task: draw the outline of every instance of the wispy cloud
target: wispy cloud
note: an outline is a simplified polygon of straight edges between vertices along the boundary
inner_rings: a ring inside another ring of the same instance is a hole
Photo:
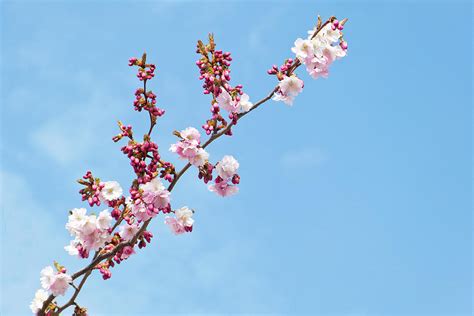
[[[41,263],[46,264],[49,260],[50,254],[43,253],[46,247],[37,247],[38,244],[50,245],[52,249],[60,249],[61,239],[53,238],[54,232],[58,230],[50,215],[36,202],[30,186],[25,179],[18,175],[4,171],[0,171],[0,182],[1,236],[2,292],[7,294],[8,299],[2,299],[0,310],[7,315],[29,314],[28,306],[36,289],[39,285],[39,270],[31,269],[32,258],[37,268],[41,267]]]
[[[111,113],[117,113],[117,105],[121,102],[112,94],[107,92],[108,90],[103,82],[94,78],[88,71],[75,74],[74,80],[78,88],[84,91],[88,91],[87,95],[71,103],[58,115],[51,116],[43,123],[39,125],[30,133],[29,138],[32,145],[42,154],[47,156],[63,166],[82,159],[87,151],[92,151],[103,143],[96,140],[96,136],[103,133],[105,128],[111,128]],[[90,84],[94,81],[94,85]]]
[[[328,160],[329,156],[327,152],[319,148],[307,147],[309,148],[304,148],[286,152],[281,158],[281,163],[286,167],[292,168],[307,167],[313,167],[320,166]]]

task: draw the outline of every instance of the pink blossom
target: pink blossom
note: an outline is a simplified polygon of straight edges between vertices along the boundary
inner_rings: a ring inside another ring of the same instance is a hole
[[[205,164],[209,157],[209,155],[204,149],[200,147],[200,134],[194,127],[189,127],[179,133],[179,135],[182,139],[176,143],[170,146],[170,151],[178,154],[180,158],[186,159],[195,166],[199,167]]]
[[[283,76],[283,78],[280,82],[279,84],[280,90],[281,91],[283,95],[297,96],[300,92],[302,92],[304,84],[303,81],[293,74],[292,76]]]
[[[185,226],[176,219],[177,218],[171,217],[166,217],[165,220],[165,224],[167,224],[175,235],[177,235],[182,234],[186,232]]]
[[[139,227],[137,223],[132,223],[134,224],[126,224],[121,227],[119,233],[122,238],[126,241],[128,241],[132,239],[139,230]]]
[[[233,100],[231,96],[227,90],[221,87],[221,91],[219,95],[216,99],[218,103],[219,107],[223,108],[229,112],[238,112],[239,108],[239,103],[234,100]]]
[[[175,210],[175,214],[177,221],[185,227],[192,227],[194,222],[192,218],[194,211],[190,209],[186,206],[184,206],[179,209]]]
[[[158,209],[164,208],[169,204],[170,200],[170,192],[167,190],[165,188],[159,179],[159,178],[155,177],[152,181],[140,186],[143,191],[142,197],[144,202],[148,205],[151,205]]]
[[[227,155],[221,159],[216,166],[216,170],[221,178],[226,180],[230,178],[235,174],[236,174],[238,167],[239,169],[239,163],[233,156]]]
[[[71,276],[65,273],[55,273],[52,267],[49,266],[44,268],[41,272],[41,279],[40,277],[42,287],[46,290],[51,292],[54,296],[60,295],[64,295],[72,280]]]
[[[49,289],[52,293],[52,294],[56,296],[59,295],[64,295],[69,286],[69,285],[72,281],[72,277],[64,273],[58,273],[55,278]]]
[[[199,143],[197,141],[193,140],[182,140],[177,143],[170,146],[170,151],[176,153],[182,158],[187,159],[192,158],[196,155],[198,151],[198,147]]]
[[[215,192],[219,195],[223,197],[229,196],[234,194],[238,192],[238,187],[235,185],[229,184],[225,181],[220,181],[220,182],[212,184],[208,187],[211,192]]]
[[[120,258],[122,260],[124,260],[131,256],[133,254],[135,254],[134,248],[130,246],[125,246],[122,250]]]
[[[180,132],[181,137],[184,139],[191,141],[197,141],[198,143],[200,142],[200,138],[201,136],[199,132],[196,128],[192,127],[188,127]]]
[[[147,208],[143,202],[139,201],[139,203],[137,204],[132,204],[131,209],[132,214],[137,218],[140,222],[145,221],[156,216],[157,214],[154,210],[154,208],[151,210]]]

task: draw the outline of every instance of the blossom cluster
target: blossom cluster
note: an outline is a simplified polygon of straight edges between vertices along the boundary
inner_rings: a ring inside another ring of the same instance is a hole
[[[348,47],[347,43],[343,38],[342,32],[346,20],[340,21],[335,18],[331,18],[328,22],[322,25],[320,20],[315,29],[308,31],[308,35],[307,39],[298,38],[294,43],[295,46],[290,50],[296,55],[297,63],[291,57],[285,61],[283,65],[279,68],[274,64],[266,73],[277,76],[279,83],[278,88],[273,97],[274,101],[283,101],[285,104],[292,105],[295,97],[302,92],[304,85],[303,81],[293,73],[297,65],[300,63],[305,65],[307,71],[312,78],[316,79],[320,77],[326,78],[329,73],[329,66],[336,60],[345,56]]]
[[[240,182],[240,177],[237,173],[237,169],[239,168],[239,164],[237,160],[232,156],[226,155],[216,164],[215,168],[218,174],[213,184],[209,185],[209,190],[216,193],[221,196],[224,197],[232,195],[238,192],[238,188],[237,186]]]
[[[201,167],[207,162],[209,158],[209,154],[200,146],[200,140],[201,136],[199,132],[195,127],[189,127],[179,132],[173,133],[181,139],[176,143],[171,145],[170,151],[176,153],[179,157],[183,159],[187,159],[191,164],[197,167]]]
[[[179,132],[175,131],[175,135],[181,139],[176,143],[171,145],[170,151],[176,153],[180,158],[189,160],[187,161],[193,165],[199,168],[199,178],[207,183],[213,179],[213,170],[216,169],[218,174],[214,181],[214,183],[208,186],[210,191],[215,192],[219,195],[224,197],[234,194],[239,191],[236,185],[240,183],[240,178],[236,171],[240,165],[235,158],[231,156],[224,156],[222,160],[215,165],[212,164],[209,160],[209,155],[200,145],[200,138],[201,136],[198,130],[192,127],[189,127]]]
[[[181,234],[187,232],[191,232],[193,227],[194,219],[192,218],[194,211],[185,206],[181,208],[174,211],[175,217],[166,216],[165,222],[176,235]]]
[[[203,94],[211,94],[213,98],[211,102],[211,118],[202,126],[207,135],[217,132],[227,127],[228,123],[226,119],[220,114],[220,109],[222,108],[229,112],[228,117],[234,126],[237,122],[239,113],[248,112],[253,105],[249,100],[249,96],[242,91],[243,85],[231,86],[229,82],[231,80],[230,73],[230,63],[232,60],[231,53],[217,50],[212,33],[210,34],[208,44],[205,45],[202,41],[198,41],[196,52],[202,56],[196,63],[200,71],[200,80],[204,80],[203,87],[204,89]],[[225,134],[232,135],[231,129],[228,129]]]
[[[106,242],[110,240],[110,234],[109,230],[111,227],[111,223],[113,219],[109,211],[105,210],[101,211],[97,217],[95,214],[87,215],[87,210],[83,208],[78,208],[71,210],[66,227],[66,228],[75,239],[71,241],[69,245],[64,248],[71,255],[76,255],[82,258],[88,258],[90,250],[97,250],[105,245]]]
[[[40,280],[42,289],[37,290],[33,299],[30,305],[31,311],[35,314],[39,312],[43,306],[44,303],[47,299],[50,293],[56,296],[65,294],[69,286],[72,282],[72,277],[67,273],[66,269],[55,262],[55,266],[56,270],[52,267],[48,266],[42,269],[40,275]]]
[[[146,221],[156,216],[161,211],[164,213],[170,213],[170,193],[164,186],[158,177],[156,177],[152,180],[144,184],[140,184],[138,188],[131,188],[130,191],[131,196],[126,202],[130,210],[130,216],[125,219],[131,224],[135,218],[139,222]]]
[[[338,19],[333,19],[331,22],[322,27],[319,31],[316,29],[308,31],[308,39],[303,39],[299,38],[295,41],[295,45],[292,49],[299,61],[305,65],[308,72],[314,79],[321,77],[327,77],[329,73],[329,67],[335,60],[346,56],[346,51],[348,47],[347,43],[343,38],[342,32],[344,23],[337,20]]]

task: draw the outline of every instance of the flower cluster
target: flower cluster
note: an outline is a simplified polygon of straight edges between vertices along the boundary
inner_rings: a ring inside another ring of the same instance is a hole
[[[296,68],[299,64],[304,64],[309,74],[315,79],[321,77],[327,78],[329,71],[329,67],[335,60],[346,56],[347,43],[343,38],[342,29],[346,20],[339,21],[335,18],[331,18],[324,26],[318,18],[318,25],[312,30],[308,31],[308,39],[297,38],[291,51],[296,54],[297,62],[290,58],[286,60],[283,65],[279,68],[274,64],[266,73],[277,76],[279,83],[278,88],[273,96],[273,100],[278,101],[282,101],[288,105],[292,105],[295,97],[303,90],[304,82],[293,73]]]
[[[240,183],[240,177],[237,173],[237,169],[239,168],[239,164],[237,160],[232,156],[226,155],[216,164],[215,168],[218,174],[213,184],[209,185],[209,191],[215,192],[219,195],[223,197],[232,195],[238,192],[238,186],[236,185]]]
[[[145,184],[141,184],[137,190],[133,188],[130,190],[131,198],[127,202],[130,209],[130,214],[140,222],[145,221],[156,216],[161,211],[164,213],[170,213],[170,193],[163,185],[159,179],[157,177]],[[127,221],[131,224],[133,222],[131,219]],[[125,237],[121,234],[122,238],[128,239]]]
[[[64,295],[67,290],[72,282],[72,278],[67,272],[65,268],[61,266],[56,262],[54,262],[56,272],[53,267],[49,266],[42,269],[40,275],[40,280],[42,289],[37,290],[33,299],[30,305],[30,308],[33,313],[36,314],[40,311],[43,306],[44,302],[47,300],[49,295],[48,292],[56,296],[60,295]]]
[[[222,196],[228,196],[238,192],[238,188],[236,185],[240,182],[240,178],[236,172],[239,166],[239,164],[235,158],[231,156],[226,156],[219,162],[215,166],[209,162],[209,155],[204,149],[200,147],[200,134],[194,127],[189,127],[179,132],[176,131],[173,133],[181,139],[176,143],[171,145],[170,150],[171,151],[178,154],[180,158],[188,160],[192,165],[198,167],[199,171],[198,177],[203,180],[206,184],[213,179],[213,169],[217,170],[218,175],[215,179],[213,184],[209,185],[209,190],[213,191]],[[173,223],[173,219],[169,219],[168,222]]]
[[[77,255],[82,258],[87,258],[89,254],[90,250],[97,250],[105,245],[106,242],[110,240],[110,233],[109,231],[113,218],[108,210],[104,210],[97,216],[93,214],[89,215],[86,215],[86,209],[82,208],[77,208],[70,211],[66,228],[75,239],[71,241],[69,245],[64,248],[71,255]]]
[[[194,221],[192,217],[194,212],[186,206],[181,208],[174,211],[175,217],[171,217],[169,216],[165,218],[165,222],[176,235],[192,231]]]
[[[337,59],[346,56],[347,43],[343,38],[342,30],[345,21],[341,21],[341,22],[334,18],[330,22],[318,29],[318,28],[308,31],[309,36],[306,40],[299,38],[295,41],[295,45],[292,49],[299,61],[305,65],[308,72],[314,79],[321,77],[327,77],[329,73],[329,66]]]
[[[191,164],[197,167],[201,167],[208,161],[209,155],[204,149],[200,147],[200,138],[201,136],[198,130],[192,127],[189,127],[179,132],[175,130],[174,134],[180,138],[178,142],[170,146],[170,151],[178,154],[179,157],[183,159],[187,159]]]
[[[63,267],[58,268],[59,264],[56,264],[57,273],[54,271],[53,267],[49,266],[45,267],[40,273],[41,277],[40,276],[41,285],[44,290],[49,291],[55,296],[60,295],[64,295],[69,286],[70,283],[72,283],[72,279],[70,275],[68,275]]]
[[[238,118],[237,114],[249,111],[253,105],[249,100],[249,96],[243,92],[241,84],[233,87],[229,84],[230,78],[230,62],[232,58],[230,53],[217,50],[214,40],[213,35],[209,33],[209,42],[205,45],[202,41],[198,41],[196,52],[202,56],[196,63],[200,71],[200,80],[204,80],[203,89],[204,87],[204,94],[210,94],[214,97],[211,102],[211,118],[202,126],[208,136],[212,133],[216,133],[220,130],[225,128],[229,124],[226,120],[220,113],[220,109],[222,108],[229,112],[229,118],[234,126],[237,122]],[[231,129],[229,129],[226,134],[231,136]]]
[[[278,91],[274,94],[273,100],[278,101],[282,101],[288,105],[292,105],[295,97],[302,92],[304,85],[303,81],[296,76],[297,75],[292,74],[291,76],[284,75],[279,83],[278,87],[279,87]]]

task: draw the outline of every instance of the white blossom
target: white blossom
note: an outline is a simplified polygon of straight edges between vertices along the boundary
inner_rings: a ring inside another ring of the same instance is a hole
[[[298,38],[294,43],[295,46],[291,49],[293,53],[295,53],[297,58],[301,61],[314,54],[313,49],[313,44],[309,39],[305,40]]]
[[[197,141],[199,142],[201,136],[199,132],[196,128],[192,127],[188,127],[180,132],[180,136],[185,139],[191,141]]]
[[[100,212],[98,217],[97,220],[97,227],[103,230],[109,229],[113,220],[113,219],[109,211],[107,209]]]
[[[37,314],[41,309],[43,305],[43,304],[47,299],[49,295],[48,294],[45,290],[41,289],[40,289],[35,292],[35,295],[30,305],[30,310],[31,308],[32,313]]]
[[[193,211],[186,206],[182,207],[182,208],[175,210],[175,215],[177,220],[184,226],[190,227],[193,225],[194,221],[192,218],[193,214]]]
[[[139,230],[139,226],[135,223],[132,224],[126,224],[121,226],[119,233],[122,238],[126,241],[130,241]]]
[[[69,245],[65,246],[64,248],[68,254],[72,256],[76,256],[79,255],[79,250],[78,252],[77,246],[79,243],[77,239],[73,239],[75,240],[71,240]]]
[[[284,76],[283,80],[280,81],[279,86],[281,91],[283,95],[287,95],[295,97],[296,96],[303,90],[303,85],[304,85],[303,81],[293,74],[292,76]]]
[[[253,102],[252,104],[249,100],[249,96],[245,93],[243,93],[240,98],[239,104],[240,110],[243,113],[248,112],[253,106]]]
[[[121,197],[122,196],[123,190],[119,183],[115,181],[108,181],[106,182],[102,182],[104,185],[100,192],[100,196],[102,200],[109,201],[115,200]]]
[[[198,148],[195,156],[189,159],[190,163],[195,166],[198,167],[202,166],[208,161],[209,157],[209,153],[208,153],[202,148]]]
[[[51,266],[46,266],[48,267],[43,268],[40,273],[40,279],[41,285],[45,290],[49,290],[49,289],[51,285],[54,281],[55,272]]]
[[[235,174],[236,174],[238,167],[239,169],[239,163],[233,156],[227,155],[222,158],[222,159],[216,166],[216,170],[218,174],[222,179],[226,180],[230,178]]]

